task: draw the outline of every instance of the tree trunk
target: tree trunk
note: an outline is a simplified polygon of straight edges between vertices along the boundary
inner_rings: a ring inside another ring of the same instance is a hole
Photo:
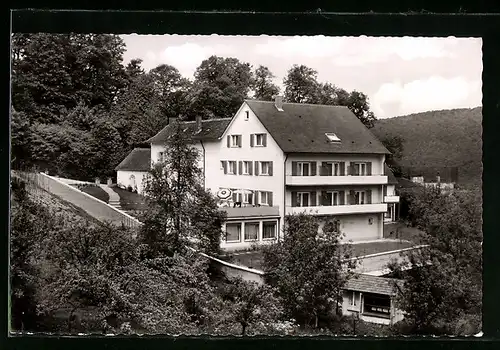
[[[245,336],[247,325],[246,323],[242,323],[241,326],[242,324],[242,331],[241,335],[244,336]]]

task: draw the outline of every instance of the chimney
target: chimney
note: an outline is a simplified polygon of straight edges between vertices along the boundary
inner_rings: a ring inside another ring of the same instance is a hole
[[[279,95],[276,95],[275,98],[275,106],[278,110],[279,111],[283,111],[283,96]]]
[[[202,128],[202,117],[198,115],[196,117],[196,133],[197,133],[201,132]]]

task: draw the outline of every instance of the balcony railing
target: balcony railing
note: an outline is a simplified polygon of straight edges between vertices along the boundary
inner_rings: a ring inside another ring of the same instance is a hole
[[[244,205],[240,207],[233,207],[219,208],[222,210],[226,211],[228,219],[259,218],[270,217],[279,217],[279,207],[275,206],[252,206],[250,205],[246,206]]]
[[[388,177],[385,175],[356,175],[334,176],[317,175],[315,176],[304,176],[286,175],[286,185],[293,186],[323,185],[384,185],[388,183]]]
[[[365,204],[347,205],[325,206],[318,206],[296,207],[286,206],[286,214],[295,214],[304,213],[314,215],[328,215],[351,214],[355,214],[378,213],[387,212],[387,203],[377,203],[373,204]]]

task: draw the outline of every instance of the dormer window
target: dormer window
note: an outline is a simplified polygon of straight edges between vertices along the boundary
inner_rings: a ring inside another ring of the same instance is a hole
[[[341,141],[339,137],[334,133],[325,133],[326,136],[329,142],[339,142]]]

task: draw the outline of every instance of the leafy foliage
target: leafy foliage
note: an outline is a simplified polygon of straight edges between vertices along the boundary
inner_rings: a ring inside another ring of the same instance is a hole
[[[267,281],[278,288],[278,295],[283,299],[286,315],[295,319],[301,325],[317,328],[322,324],[328,325],[340,312],[340,305],[342,301],[342,292],[344,285],[352,275],[355,263],[350,260],[351,252],[349,245],[341,245],[342,234],[337,230],[337,223],[332,219],[327,220],[319,231],[319,222],[316,217],[303,214],[286,216],[283,240],[264,248],[264,269]]]
[[[190,96],[190,103],[188,117],[192,119],[197,115],[202,115],[205,119],[232,117],[249,93],[252,81],[252,74],[250,64],[241,62],[235,58],[224,58],[216,56],[212,56],[202,62],[195,72],[195,78]]]
[[[275,95],[279,94],[279,88],[272,82],[275,77],[268,67],[260,65],[254,72],[254,79],[252,85],[252,89],[254,93],[254,98],[258,100],[272,101]]]
[[[481,107],[472,109],[460,109],[426,112],[393,118],[378,120],[372,131],[380,139],[397,136],[404,140],[404,148],[400,162],[401,167],[424,168],[459,167],[459,176],[458,180],[460,184],[481,185],[482,158],[481,119],[482,121]]]
[[[470,191],[459,191],[448,194],[442,194],[436,189],[421,189],[403,194],[410,203],[410,216],[416,226],[426,233],[420,240],[429,247],[415,252],[406,254],[407,262],[392,265],[393,270],[405,279],[405,291],[399,301],[402,309],[407,313],[405,317],[411,331],[417,333],[431,333],[456,334],[461,331],[456,326],[456,322],[480,316],[481,312],[482,287],[482,246],[481,197],[480,192]],[[410,272],[402,271],[405,266],[414,267]]]
[[[174,121],[175,129],[165,144],[164,162],[157,163],[151,170],[145,186],[145,190],[151,209],[147,216],[143,230],[143,238],[157,251],[169,254],[183,250],[185,245],[189,243],[194,243],[205,252],[214,254],[218,253],[220,240],[222,234],[221,226],[225,219],[225,214],[218,209],[216,200],[203,186],[201,182],[202,174],[198,164],[199,157],[198,150],[191,145],[189,137],[182,131],[182,124],[178,121]]]

